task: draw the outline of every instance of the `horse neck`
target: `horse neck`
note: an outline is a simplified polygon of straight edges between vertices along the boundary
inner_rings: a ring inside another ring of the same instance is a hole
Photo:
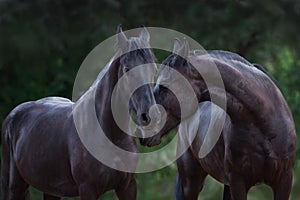
[[[85,120],[84,115],[95,115],[101,128],[104,132],[107,137],[112,141],[117,141],[121,138],[126,135],[120,129],[114,120],[113,115],[111,109],[111,105],[112,93],[115,86],[118,80],[119,59],[114,60],[114,58],[112,58],[108,65],[104,68],[88,91],[75,103],[74,111],[82,112],[78,115],[83,116],[83,121]],[[129,121],[124,121],[122,126],[129,126]]]
[[[118,81],[119,63],[119,59],[118,59],[114,61],[113,61],[107,72],[99,83],[96,89],[95,97],[96,111],[99,122],[104,131],[108,133],[112,133],[114,134],[109,136],[111,137],[118,138],[124,135],[119,126],[124,127],[129,127],[129,121],[130,120],[126,119],[121,122],[117,122],[119,123],[123,123],[117,125],[114,119],[114,117],[112,113],[112,94]],[[127,108],[127,107],[122,100],[118,101],[118,106],[121,106],[119,105],[120,103],[122,108]]]

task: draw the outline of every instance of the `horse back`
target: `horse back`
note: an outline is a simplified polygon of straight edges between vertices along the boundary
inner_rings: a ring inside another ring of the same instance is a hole
[[[26,102],[21,104],[14,109],[10,113],[5,121],[3,126],[5,126],[5,123],[10,123],[11,138],[14,142],[15,146],[20,137],[29,137],[34,135],[36,140],[40,137],[44,137],[46,140],[49,137],[53,137],[59,129],[61,130],[67,121],[72,116],[70,116],[72,109],[72,103],[66,99],[54,97],[49,97],[51,98],[46,98],[35,101]]]
[[[270,141],[272,149],[267,151],[273,152],[273,158],[281,158],[293,156],[295,149],[296,134],[292,115],[285,99],[281,92],[274,82],[274,78],[268,73],[264,67],[258,64],[252,64],[242,57],[234,53],[225,51],[218,51],[209,51],[209,55],[218,60],[220,60],[235,68],[242,73],[245,79],[249,80],[247,84],[243,86],[249,93],[253,93],[253,97],[249,98],[250,102],[247,109],[251,112],[256,110],[257,113],[253,114],[254,120],[245,124],[255,123],[259,129],[258,134],[262,134],[266,140]],[[252,103],[261,97],[261,105]],[[241,121],[241,116],[237,116],[237,121]],[[239,100],[247,102],[244,98]],[[233,117],[232,121],[236,121]],[[238,95],[236,98],[240,98]],[[250,113],[245,115],[251,115]]]

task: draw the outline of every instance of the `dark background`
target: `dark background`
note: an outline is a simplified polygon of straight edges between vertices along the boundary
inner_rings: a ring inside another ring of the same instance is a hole
[[[260,1],[262,0],[243,1],[207,0],[195,1],[154,0],[150,1],[144,0],[135,1],[131,0],[88,0],[84,1],[68,0],[0,0],[0,122],[2,123],[6,115],[17,105],[25,101],[33,100],[47,96],[60,96],[71,98],[73,85],[77,71],[86,55],[98,44],[108,37],[115,34],[117,25],[121,23],[125,29],[135,28],[141,25],[174,29],[192,37],[206,49],[220,49],[232,51],[238,53],[254,63],[261,63],[276,78],[277,84],[285,96],[292,111],[297,129],[300,129],[300,36],[299,32],[300,18],[300,1],[294,0]],[[174,164],[164,169],[151,173],[138,175],[138,199],[172,199],[176,168]],[[220,199],[222,187],[210,178],[203,189],[202,199]],[[269,187],[261,186],[250,191],[249,199],[270,199],[271,191]],[[295,175],[292,199],[296,200],[300,195],[300,161],[298,158],[295,165]],[[41,199],[40,193],[33,189],[31,199]],[[103,199],[114,199],[114,193],[107,193]],[[299,159],[300,153],[299,140],[298,139],[297,154]],[[161,60],[165,57],[158,52],[156,56]]]

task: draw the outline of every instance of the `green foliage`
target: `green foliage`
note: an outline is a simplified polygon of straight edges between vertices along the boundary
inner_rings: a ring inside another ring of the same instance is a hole
[[[0,0],[0,84],[1,88],[0,97],[0,122],[2,123],[6,115],[17,105],[24,101],[33,100],[46,96],[58,96],[71,97],[73,81],[81,63],[87,54],[99,43],[109,36],[115,33],[117,25],[122,23],[125,29],[134,28],[143,24],[147,26],[157,26],[175,29],[191,36],[207,49],[222,49],[240,53],[251,61],[265,65],[277,81],[277,84],[284,94],[293,114],[298,134],[300,129],[300,57],[298,48],[300,44],[299,24],[300,18],[300,1],[294,0],[262,1],[258,0],[248,1],[203,0],[195,2],[191,0],[181,1],[168,0],[164,1],[154,0],[150,1],[96,0],[81,1],[65,0],[56,1],[48,0],[29,0],[25,1],[17,0]],[[164,169],[150,173],[137,175],[138,187],[138,199],[173,199],[173,189],[177,170],[174,164]],[[216,183],[213,179],[209,178],[201,195],[205,199],[220,199],[222,186]],[[249,199],[270,199],[270,189],[265,187],[260,187],[250,191]],[[300,160],[298,159],[295,166],[295,176],[292,200],[300,196]],[[158,49],[155,54],[160,62],[169,54]],[[41,199],[41,194],[35,190],[31,190],[32,199]],[[116,199],[113,192],[105,194],[102,199]],[[300,143],[298,138],[297,153],[297,158],[300,158]],[[140,147],[142,152],[153,150]],[[167,143],[172,136],[163,141]]]

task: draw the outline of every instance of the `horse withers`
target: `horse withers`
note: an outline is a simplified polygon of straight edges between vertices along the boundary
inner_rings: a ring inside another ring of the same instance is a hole
[[[21,104],[10,112],[3,124],[2,133],[2,200],[16,200],[29,199],[28,187],[30,185],[42,191],[46,200],[59,199],[63,196],[70,197],[79,196],[83,200],[95,200],[108,190],[114,190],[120,200],[131,200],[136,199],[136,183],[134,169],[123,171],[110,167],[96,159],[83,144],[77,132],[76,119],[83,124],[88,122],[90,113],[84,108],[91,108],[95,110],[96,120],[100,125],[106,137],[117,147],[133,153],[138,151],[134,137],[124,132],[116,123],[113,116],[111,104],[113,90],[120,78],[125,76],[127,72],[139,65],[149,64],[154,65],[156,59],[149,45],[150,36],[146,28],[141,28],[140,36],[127,38],[119,26],[117,40],[117,52],[100,74],[88,91],[83,94],[77,102],[72,102],[66,98],[56,97],[49,97]],[[151,85],[146,84],[136,90],[127,103],[119,99],[120,103],[135,113],[138,123],[145,126],[150,122],[149,109],[155,102]],[[151,74],[139,71],[137,75],[139,79],[145,79],[149,84],[152,80]],[[115,94],[122,98],[123,87],[126,87],[126,76],[124,84],[115,88]],[[81,137],[88,137],[94,131],[87,128]],[[112,157],[111,161],[116,165],[124,164],[117,158]],[[99,152],[99,155],[109,153],[110,149],[103,147],[103,152]],[[128,160],[133,168],[137,161],[137,157],[132,160]],[[121,124],[129,127],[129,119],[124,119]]]
[[[226,130],[222,129],[219,139],[209,154],[203,157],[198,155],[203,141],[196,135],[195,140],[190,143],[190,147],[187,151],[178,161],[179,177],[177,183],[176,199],[196,199],[202,188],[203,182],[207,174],[215,178],[230,188],[230,193],[226,193],[226,198],[236,200],[246,200],[248,190],[253,186],[260,183],[265,183],[272,188],[275,200],[288,200],[292,186],[293,170],[295,159],[296,133],[292,115],[284,98],[280,91],[266,73],[236,54],[222,51],[190,51],[186,39],[182,44],[177,40],[175,40],[173,52],[164,62],[158,76],[158,81],[154,91],[157,103],[164,106],[167,114],[167,120],[162,130],[153,137],[143,139],[142,144],[149,146],[160,143],[162,137],[172,129],[179,125],[180,120],[186,120],[195,113],[198,108],[191,110],[185,119],[181,119],[181,112],[179,104],[174,100],[175,96],[165,85],[179,85],[172,76],[172,71],[163,68],[167,66],[181,73],[190,83],[196,94],[198,102],[211,101],[211,97],[215,97],[215,104],[223,108],[221,103],[226,96],[227,102],[226,111],[227,115],[225,123]],[[205,82],[203,77],[217,77],[211,70],[212,65],[217,67],[225,87],[221,88],[213,82]],[[201,126],[208,126],[200,123],[199,128],[201,134],[208,135]],[[199,110],[207,114],[207,108],[201,106]],[[209,91],[207,85],[214,89]],[[212,123],[205,120],[201,123]],[[191,134],[186,132],[179,135]],[[165,83],[159,83],[161,79]],[[186,91],[176,91],[184,93]],[[201,73],[196,69],[200,69]]]

